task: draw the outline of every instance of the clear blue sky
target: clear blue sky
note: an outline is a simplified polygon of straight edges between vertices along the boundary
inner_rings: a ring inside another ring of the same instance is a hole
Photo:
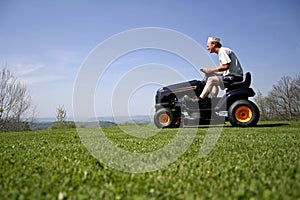
[[[250,1],[230,0],[226,1],[220,0],[213,1],[201,0],[166,0],[162,1],[154,0],[140,0],[80,1],[74,0],[64,1],[58,0],[26,1],[0,0],[0,66],[9,68],[16,76],[26,84],[37,107],[37,113],[39,117],[55,117],[55,109],[60,105],[65,105],[68,115],[72,116],[72,93],[77,74],[83,61],[96,46],[111,36],[130,29],[146,27],[158,27],[171,29],[182,33],[190,37],[205,47],[207,36],[220,36],[223,46],[230,47],[237,55],[245,71],[251,71],[253,75],[253,87],[256,91],[261,90],[265,96],[273,85],[283,76],[287,75],[293,77],[300,74],[300,2],[296,0],[269,1],[265,0]],[[178,68],[179,64],[185,65],[180,59],[176,64],[176,59],[169,55],[155,51],[140,51],[131,56],[126,56],[120,60],[129,68],[155,61],[157,63],[167,63],[170,67]],[[136,92],[136,96],[130,105],[137,105],[132,114],[147,114],[154,101],[154,93],[158,86],[149,86]],[[102,110],[101,115],[106,116],[111,114],[107,106],[102,107],[99,103],[97,109]],[[122,72],[122,67],[118,68],[116,64],[111,73],[112,76]],[[188,76],[190,78],[198,78],[199,74],[195,73]],[[217,55],[209,55],[216,63]],[[108,72],[105,79],[112,81]],[[151,91],[145,95],[144,91]],[[102,98],[96,97],[98,102]]]

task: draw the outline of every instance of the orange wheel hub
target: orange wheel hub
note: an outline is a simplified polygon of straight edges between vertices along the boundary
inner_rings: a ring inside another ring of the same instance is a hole
[[[237,108],[235,112],[235,118],[240,122],[245,123],[250,121],[253,115],[252,111],[249,107],[245,106],[240,106],[242,107]]]
[[[168,125],[169,124],[171,119],[169,115],[167,114],[162,114],[158,117],[160,118],[158,119],[160,124],[164,125]]]

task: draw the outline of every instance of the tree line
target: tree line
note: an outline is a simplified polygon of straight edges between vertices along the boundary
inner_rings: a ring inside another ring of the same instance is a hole
[[[293,78],[289,76],[284,76],[275,84],[273,86],[271,90],[267,95],[268,96],[263,96],[261,92],[259,91],[254,100],[260,108],[261,120],[300,120],[300,75],[295,75],[297,76]]]
[[[31,97],[26,87],[19,81],[12,74],[8,69],[4,68],[0,72],[0,132],[13,131],[24,131],[29,130],[29,123],[24,119],[34,118],[34,106],[32,103]],[[260,109],[261,116],[261,120],[300,120],[300,75],[296,75],[295,79],[288,76],[283,76],[272,88],[270,92],[265,96],[259,91],[254,99]],[[52,128],[59,128],[74,127],[74,124],[66,124],[65,120],[66,116],[65,110],[61,105],[57,109],[57,121]]]

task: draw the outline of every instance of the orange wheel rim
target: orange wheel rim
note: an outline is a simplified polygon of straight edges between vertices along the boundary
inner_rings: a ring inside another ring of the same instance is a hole
[[[164,125],[168,125],[170,123],[170,119],[171,120],[169,115],[167,114],[162,114],[158,117],[160,118],[158,119],[160,124]]]
[[[253,114],[251,109],[249,107],[245,106],[242,106],[238,108],[235,112],[235,116],[238,121],[243,123],[248,122],[251,120]]]

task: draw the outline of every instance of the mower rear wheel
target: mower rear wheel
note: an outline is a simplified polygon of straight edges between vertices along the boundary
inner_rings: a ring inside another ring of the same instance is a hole
[[[258,123],[260,115],[258,107],[252,102],[248,100],[238,100],[231,105],[228,111],[229,116],[229,120],[232,125],[232,126],[245,127],[255,126]]]

